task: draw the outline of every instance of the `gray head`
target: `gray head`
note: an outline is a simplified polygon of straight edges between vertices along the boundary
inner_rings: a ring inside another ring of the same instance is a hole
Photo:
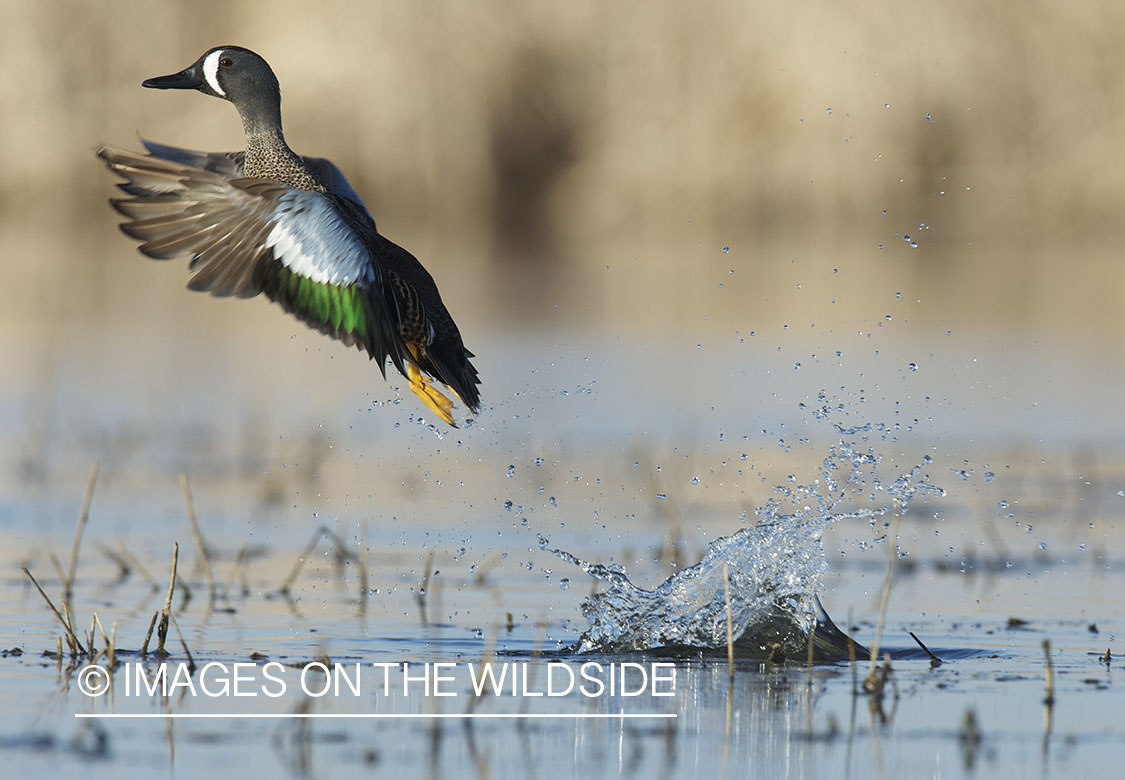
[[[212,48],[186,69],[171,75],[147,79],[141,83],[143,87],[162,89],[195,89],[205,94],[231,101],[238,110],[248,134],[281,131],[279,84],[271,68],[261,56],[245,48],[231,45]]]

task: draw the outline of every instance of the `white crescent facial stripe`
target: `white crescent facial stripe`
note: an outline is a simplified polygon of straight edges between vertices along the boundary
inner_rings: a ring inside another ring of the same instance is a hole
[[[223,50],[216,50],[207,55],[203,63],[203,71],[206,82],[218,95],[225,97],[225,92],[219,84],[218,77],[219,60]]]
[[[281,199],[273,217],[276,221],[265,241],[265,247],[273,249],[275,257],[292,271],[315,282],[344,286],[359,282],[369,284],[375,280],[368,251],[352,230],[335,212],[327,200],[317,193],[302,191],[289,194]]]

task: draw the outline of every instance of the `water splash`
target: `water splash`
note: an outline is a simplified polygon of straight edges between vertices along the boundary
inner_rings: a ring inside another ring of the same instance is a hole
[[[865,519],[874,524],[877,518],[892,512],[903,513],[920,493],[944,495],[944,490],[927,482],[922,470],[931,464],[930,456],[888,484],[880,473],[882,456],[866,443],[866,434],[887,432],[885,426],[870,424],[845,428],[835,425],[841,439],[829,448],[817,479],[806,485],[788,484],[774,488],[777,495],[758,510],[760,518],[756,525],[712,542],[699,563],[678,572],[651,591],[632,584],[622,567],[592,564],[562,550],[550,549],[548,540],[540,535],[539,546],[610,586],[585,600],[581,609],[590,625],[578,642],[577,652],[621,652],[673,646],[717,648],[726,647],[727,625],[725,567],[729,575],[731,618],[736,645],[748,652],[762,651],[779,642],[786,653],[803,657],[809,631],[817,627],[820,613],[815,593],[828,566],[820,538],[831,524],[846,519]]]

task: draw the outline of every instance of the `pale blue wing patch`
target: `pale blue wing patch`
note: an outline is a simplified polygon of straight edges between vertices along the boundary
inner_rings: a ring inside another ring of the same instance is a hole
[[[274,224],[263,246],[272,249],[275,257],[290,270],[315,282],[343,286],[359,283],[370,284],[375,283],[375,272],[367,247],[324,195],[313,191],[291,190],[281,195],[267,221]]]

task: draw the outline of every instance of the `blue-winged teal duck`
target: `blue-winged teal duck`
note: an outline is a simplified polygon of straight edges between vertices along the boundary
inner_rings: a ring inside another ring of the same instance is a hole
[[[246,152],[206,153],[145,142],[149,155],[103,146],[96,154],[126,181],[118,185],[130,197],[110,199],[114,208],[129,219],[120,226],[126,234],[142,242],[139,251],[156,260],[191,255],[189,288],[219,296],[252,297],[262,293],[307,324],[347,344],[366,350],[384,372],[388,355],[414,391],[443,421],[454,426],[453,402],[434,386],[434,379],[447,386],[473,412],[479,411],[478,373],[430,274],[410,253],[379,234],[370,213],[337,167],[325,159],[298,156],[287,144],[282,133],[279,83],[265,59],[241,46],[214,47],[181,73],[145,80],[142,86],[161,89],[191,89],[232,102],[242,118],[246,136]]]

